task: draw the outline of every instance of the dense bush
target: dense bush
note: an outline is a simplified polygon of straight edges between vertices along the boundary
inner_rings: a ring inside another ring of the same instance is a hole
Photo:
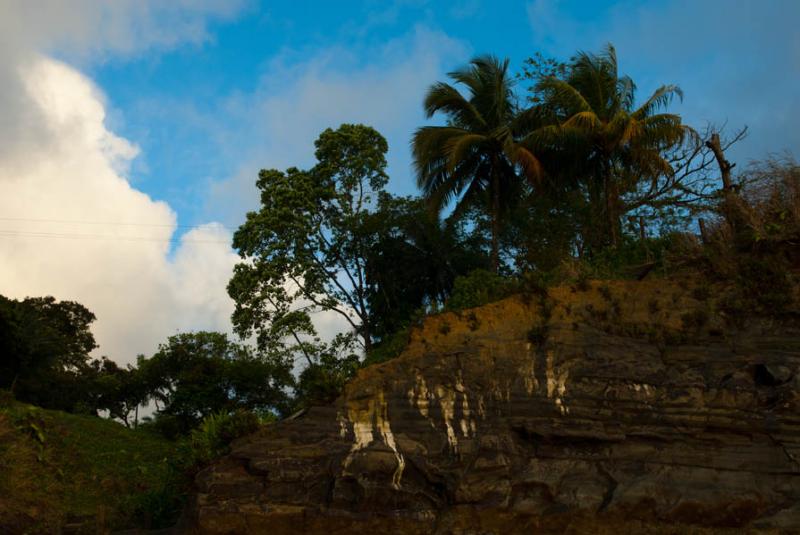
[[[445,307],[450,310],[460,310],[474,307],[499,300],[512,294],[519,287],[514,281],[490,271],[479,269],[455,280],[452,294]]]

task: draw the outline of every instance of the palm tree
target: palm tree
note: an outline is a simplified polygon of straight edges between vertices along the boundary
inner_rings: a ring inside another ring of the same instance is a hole
[[[517,142],[521,133],[534,116],[530,113],[519,114],[512,91],[513,82],[508,73],[508,59],[501,61],[491,56],[482,56],[472,60],[469,65],[448,75],[453,81],[466,87],[468,93],[466,97],[450,84],[441,82],[432,85],[423,103],[428,119],[441,111],[447,118],[446,126],[428,126],[419,128],[414,135],[412,145],[418,184],[432,207],[438,211],[457,198],[456,214],[476,203],[486,203],[491,220],[491,261],[495,272],[500,268],[498,241],[501,217],[521,187],[521,176],[535,182],[542,174],[541,164],[530,149]]]
[[[554,116],[554,124],[537,129],[525,141],[527,147],[558,147],[578,164],[581,181],[587,190],[592,218],[586,226],[590,251],[609,245],[617,245],[621,237],[621,218],[625,211],[623,196],[632,191],[644,180],[655,180],[674,171],[664,155],[665,150],[682,143],[688,135],[695,136],[694,132],[682,123],[679,115],[655,112],[667,107],[675,96],[682,98],[681,89],[674,85],[662,85],[639,108],[634,108],[635,84],[628,76],[618,76],[616,51],[610,43],[600,55],[581,53],[571,63],[566,79],[551,77],[541,79],[536,88],[545,95],[544,105]]]

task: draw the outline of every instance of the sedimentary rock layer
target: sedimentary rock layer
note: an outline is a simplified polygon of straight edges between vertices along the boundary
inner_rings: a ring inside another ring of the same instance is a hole
[[[202,472],[188,518],[193,530],[205,533],[475,533],[649,532],[686,533],[688,529],[800,531],[800,326],[796,321],[726,315],[708,292],[652,281],[559,288],[429,319],[412,333],[409,347],[395,360],[361,370],[336,404],[313,408],[295,420],[279,422],[236,444],[232,454]]]

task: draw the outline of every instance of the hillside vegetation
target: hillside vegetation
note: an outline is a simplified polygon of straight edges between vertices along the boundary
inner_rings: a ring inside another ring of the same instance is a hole
[[[135,525],[147,526],[166,504],[160,499],[173,480],[177,444],[144,430],[130,430],[111,420],[42,409],[12,401],[6,397],[0,403],[0,524],[6,533],[93,533]]]

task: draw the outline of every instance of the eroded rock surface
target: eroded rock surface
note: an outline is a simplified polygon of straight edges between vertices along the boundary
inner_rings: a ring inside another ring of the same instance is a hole
[[[233,453],[200,474],[189,518],[194,530],[204,533],[454,533],[466,534],[537,533],[667,533],[761,531],[780,534],[800,531],[800,323],[752,318],[743,323],[718,312],[713,299],[698,301],[690,290],[654,281],[553,289],[547,295],[513,298],[464,313],[437,315],[414,332],[408,349],[395,360],[362,370],[335,405],[313,409],[296,420],[280,422],[236,444]]]

